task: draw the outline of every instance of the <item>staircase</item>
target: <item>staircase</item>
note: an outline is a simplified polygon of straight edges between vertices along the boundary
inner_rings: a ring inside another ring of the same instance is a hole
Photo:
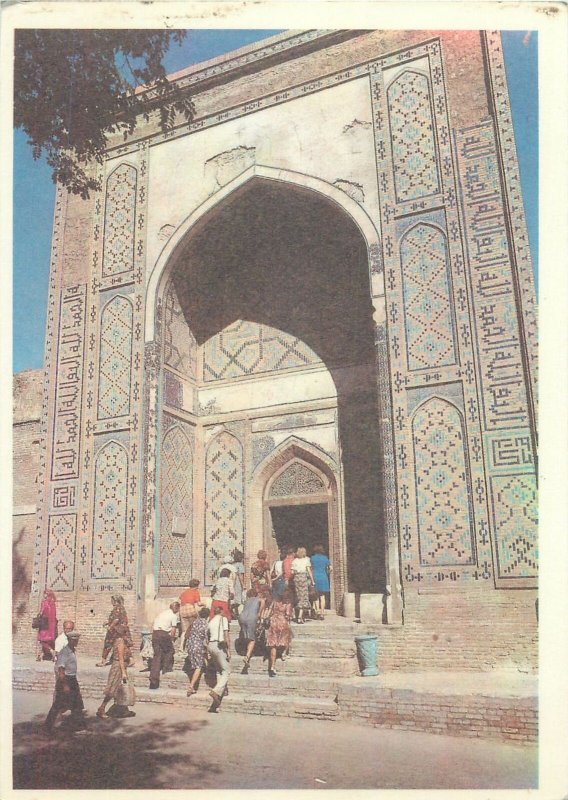
[[[223,701],[223,709],[247,713],[332,719],[338,716],[337,696],[341,680],[356,675],[358,670],[354,640],[354,624],[330,612],[324,621],[308,621],[303,625],[292,624],[293,636],[289,657],[283,662],[278,658],[276,664],[277,677],[271,679],[268,674],[268,658],[262,655],[253,655],[247,675],[242,675],[243,656],[235,654],[234,645],[239,633],[238,623],[234,620],[230,626],[232,647],[231,674],[228,694]],[[174,672],[161,676],[161,692],[151,692],[155,695],[163,694],[165,702],[171,702],[185,696],[189,679],[182,670],[185,659],[184,653],[176,653]],[[211,701],[208,692],[208,683],[213,683],[215,677],[207,674],[201,678],[199,690],[188,702],[192,705],[208,707]],[[134,678],[135,686],[147,687],[147,673],[136,672]]]
[[[328,612],[324,621],[309,621],[302,625],[291,625],[294,635],[288,660],[276,662],[277,677],[269,678],[267,660],[261,655],[253,656],[248,675],[240,674],[244,658],[233,652],[239,629],[235,621],[231,625],[232,656],[228,695],[223,699],[222,711],[335,721],[342,720],[383,727],[499,739],[525,744],[535,743],[538,735],[538,700],[536,676],[524,674],[518,669],[465,672],[460,663],[453,671],[442,657],[436,669],[409,671],[409,654],[404,645],[414,654],[429,645],[423,636],[409,643],[403,639],[404,630],[383,626],[375,631],[379,638],[379,677],[359,678],[354,636],[370,632],[370,628]],[[161,676],[159,691],[149,690],[149,676],[139,655],[129,674],[136,688],[139,701],[206,709],[210,706],[209,688],[216,676],[205,673],[196,694],[187,698],[188,678],[182,670],[186,654],[176,653],[173,672]],[[49,694],[53,692],[54,674],[52,662],[36,662],[33,656],[14,655],[12,688]],[[79,682],[89,710],[102,699],[109,670],[94,667],[100,655],[79,651]],[[450,656],[443,645],[435,654]]]

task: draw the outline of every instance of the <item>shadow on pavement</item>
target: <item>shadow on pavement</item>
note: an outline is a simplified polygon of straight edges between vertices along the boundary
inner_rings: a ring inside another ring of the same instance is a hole
[[[200,784],[206,775],[211,779],[219,770],[219,764],[191,757],[185,746],[183,756],[177,748],[188,735],[196,734],[208,723],[204,721],[174,723],[158,720],[140,724],[116,719],[99,720],[95,718],[86,718],[86,733],[74,733],[70,728],[68,718],[64,717],[52,738],[45,736],[42,727],[45,717],[36,715],[35,720],[14,724],[13,789],[135,789],[168,788],[172,786],[172,773],[179,771],[181,759],[188,789]]]

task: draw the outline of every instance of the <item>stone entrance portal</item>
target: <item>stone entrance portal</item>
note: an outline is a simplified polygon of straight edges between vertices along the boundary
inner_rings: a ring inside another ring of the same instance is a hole
[[[304,507],[305,545],[327,544],[334,566],[338,601],[350,582],[353,590],[380,591],[385,585],[385,545],[379,473],[380,450],[378,394],[367,244],[354,220],[318,186],[319,192],[285,179],[273,180],[252,173],[248,181],[220,194],[219,200],[187,229],[165,263],[156,299],[155,345],[159,360],[156,369],[155,421],[158,453],[156,523],[159,592],[166,593],[185,584],[190,576],[199,577],[205,587],[213,585],[218,567],[238,547],[249,564],[263,544],[275,558],[279,539],[290,538],[291,510],[277,512],[278,507]],[[318,524],[309,505],[321,506],[326,511]],[[348,315],[341,300],[349,295]],[[343,514],[338,517],[339,495]]]
[[[428,629],[452,618],[458,631],[478,619],[492,627],[466,643],[483,642],[482,665],[518,646],[533,622],[537,575],[536,448],[537,345],[536,304],[501,45],[498,31],[297,31],[173,76],[172,87],[195,98],[198,117],[162,135],[151,115],[131,137],[114,141],[96,171],[102,188],[86,201],[58,190],[54,226],[38,476],[36,535],[28,610],[36,610],[45,585],[57,592],[59,618],[77,618],[86,639],[98,642],[112,593],[121,593],[138,630],[194,576],[209,590],[219,566],[237,546],[249,561],[263,545],[273,548],[297,526],[323,537],[325,507],[335,607],[350,615],[409,623],[414,634],[404,642],[420,663],[448,641]],[[23,641],[30,638],[29,618],[15,621]]]

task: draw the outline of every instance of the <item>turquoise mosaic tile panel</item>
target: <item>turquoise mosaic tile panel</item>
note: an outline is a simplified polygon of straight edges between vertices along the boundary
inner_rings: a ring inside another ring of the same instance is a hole
[[[132,270],[134,265],[135,226],[136,208],[136,192],[137,172],[135,168],[127,164],[122,164],[114,170],[107,180],[104,228],[104,241],[102,275],[106,277]]]
[[[98,399],[98,418],[102,419],[127,415],[130,410],[130,401],[132,354],[132,336],[133,308],[129,300],[122,296],[117,296],[106,305],[101,315],[101,336]]]
[[[466,465],[464,426],[459,413],[454,406],[438,398],[433,398],[420,407],[413,418],[412,427],[414,451],[420,563],[425,566],[440,566],[472,564],[474,560],[472,517],[468,475]]]
[[[392,141],[395,193],[397,202],[402,202],[430,195],[439,191],[439,180],[429,81],[426,76],[411,70],[406,70],[390,84],[387,90],[387,98]]]
[[[46,586],[57,592],[74,590],[75,559],[77,518],[76,514],[59,514],[49,516],[48,544],[47,549],[47,563]]]
[[[192,450],[182,422],[168,430],[163,439],[161,449],[160,472],[160,556],[159,579],[160,586],[176,586],[187,585],[188,580],[195,576],[191,575],[192,561],[193,464]]]
[[[91,574],[93,578],[100,579],[122,578],[125,574],[128,476],[128,455],[126,449],[116,441],[110,440],[98,453],[95,464],[95,485],[93,515],[94,519],[92,549]]]
[[[208,446],[206,455],[205,476],[205,585],[213,584],[217,576],[219,566],[228,560],[235,547],[244,552],[244,467],[242,446],[235,436],[224,431],[217,435]]]
[[[497,573],[499,578],[535,578],[538,570],[538,500],[536,479],[535,474],[496,476],[490,478],[492,491],[494,522],[497,563]]]
[[[420,223],[408,230],[400,244],[408,364],[410,370],[414,370],[448,365],[456,363],[453,316],[448,273],[446,240],[442,232],[436,227]]]

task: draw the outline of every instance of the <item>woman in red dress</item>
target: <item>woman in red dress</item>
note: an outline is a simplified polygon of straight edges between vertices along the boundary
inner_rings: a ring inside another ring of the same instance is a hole
[[[37,660],[53,660],[53,656],[57,631],[56,600],[54,592],[46,588],[40,608],[40,614],[47,619],[47,627],[38,631],[38,641],[41,647],[41,654],[37,654]]]

